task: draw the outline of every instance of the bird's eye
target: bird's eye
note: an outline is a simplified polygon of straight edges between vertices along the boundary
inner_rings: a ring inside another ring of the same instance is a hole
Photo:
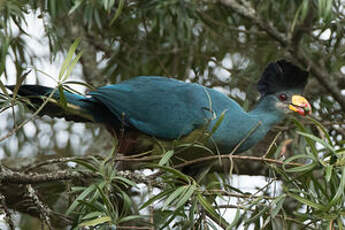
[[[284,101],[288,99],[288,96],[284,93],[279,95],[279,99],[282,101]]]

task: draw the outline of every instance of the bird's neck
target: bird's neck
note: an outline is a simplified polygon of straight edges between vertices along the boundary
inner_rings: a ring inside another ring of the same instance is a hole
[[[261,126],[263,127],[266,132],[274,125],[280,122],[285,116],[285,114],[275,106],[275,100],[273,96],[265,96],[260,99],[256,107],[248,113],[251,116],[261,122]]]

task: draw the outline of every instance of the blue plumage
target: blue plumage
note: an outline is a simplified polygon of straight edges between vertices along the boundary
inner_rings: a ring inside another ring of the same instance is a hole
[[[85,96],[78,95],[67,92],[64,93],[69,106],[63,108],[58,102],[48,105],[55,109],[42,113],[52,116],[65,117],[70,120],[81,121],[87,121],[103,123],[117,131],[123,128],[130,130],[135,130],[149,136],[164,140],[171,140],[183,138],[195,130],[205,128],[206,131],[211,132],[219,120],[223,118],[219,126],[212,135],[208,144],[212,147],[216,144],[222,153],[229,153],[241,142],[243,142],[235,152],[241,152],[246,150],[262,139],[269,129],[283,118],[291,103],[292,94],[300,93],[306,84],[306,73],[290,63],[283,61],[271,64],[266,70],[260,82],[259,87],[262,96],[257,106],[251,112],[247,113],[233,100],[218,91],[197,84],[187,83],[166,77],[145,76],[137,77],[117,84],[101,87]],[[48,96],[52,89],[40,86],[22,85],[19,91],[19,95],[28,97],[37,104],[41,103],[42,99],[37,100],[37,96]],[[297,84],[285,84],[289,79],[298,79]],[[57,102],[60,96],[56,92],[53,97]],[[279,77],[280,81],[272,81],[275,75]],[[296,110],[302,108],[299,104]],[[290,72],[295,76],[288,76]],[[290,100],[284,99],[286,95]],[[283,92],[276,89],[284,89]]]
[[[125,124],[133,126],[143,132],[150,135],[166,139],[176,139],[189,133],[196,128],[206,125],[212,118],[212,112],[219,114],[229,108],[240,111],[243,111],[235,102],[224,95],[216,91],[197,84],[190,84],[173,79],[160,77],[138,77],[118,84],[101,87],[96,91],[88,93],[92,96],[108,107],[110,111],[120,119],[124,120]]]

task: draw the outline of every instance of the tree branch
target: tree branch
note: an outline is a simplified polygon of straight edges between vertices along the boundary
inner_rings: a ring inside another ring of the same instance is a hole
[[[324,68],[320,67],[321,65],[314,62],[309,58],[308,58],[306,53],[303,51],[298,52],[300,53],[291,53],[291,55],[295,58],[302,64],[305,66],[307,66],[309,70],[315,77],[326,89],[332,96],[340,105],[342,108],[344,112],[345,110],[345,97],[341,94],[340,90],[335,83],[334,85],[333,82],[329,80],[329,74]],[[341,73],[334,73],[340,78],[344,78],[339,74]]]
[[[56,172],[40,174],[36,173],[32,173],[26,174],[6,169],[2,169],[0,173],[0,184],[37,184],[49,182],[67,180],[83,178],[93,178],[97,177],[97,175],[89,172],[71,171],[67,170],[61,170]]]
[[[26,188],[28,196],[30,197],[32,201],[36,206],[37,207],[40,214],[40,219],[48,226],[49,230],[51,230],[53,229],[51,223],[50,218],[52,211],[40,200],[36,192],[30,184],[25,186],[27,187]]]
[[[269,23],[264,21],[256,12],[246,0],[241,0],[242,4],[240,4],[238,0],[220,0],[221,3],[229,7],[234,11],[258,26],[262,30],[266,32],[272,38],[280,43],[282,47],[287,47],[290,54],[293,58],[297,60],[301,64],[309,69],[309,70],[316,78],[327,90],[341,106],[344,112],[345,110],[345,97],[340,93],[340,89],[334,84],[329,79],[329,74],[325,69],[320,67],[319,63],[317,64],[310,60],[302,49],[297,45],[306,31],[310,31],[311,27],[310,22],[306,22],[313,17],[313,8],[310,8],[307,16],[304,22],[300,26],[302,27],[291,37],[286,36],[278,31],[273,25]],[[335,75],[342,77],[341,73],[338,71]],[[297,43],[294,46],[294,42]]]
[[[12,216],[6,204],[5,196],[4,195],[0,193],[0,209],[4,210],[5,216],[5,222],[7,223],[10,230],[15,230],[14,223],[12,219]]]
[[[285,35],[281,33],[274,27],[269,23],[265,21],[257,14],[255,10],[250,4],[250,3],[245,0],[241,0],[242,4],[241,4],[236,0],[220,0],[221,3],[229,7],[234,11],[245,18],[251,21],[277,41],[284,47],[287,47],[289,44],[289,42]]]

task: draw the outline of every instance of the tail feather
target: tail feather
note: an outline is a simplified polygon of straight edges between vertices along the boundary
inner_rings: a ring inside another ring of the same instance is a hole
[[[37,85],[23,85],[19,87],[18,93],[19,95],[24,97],[47,96],[54,90],[53,88]],[[14,90],[16,86],[14,85],[6,85],[6,87],[12,91]]]
[[[64,117],[68,121],[70,120],[80,122],[95,122],[91,112],[94,103],[88,101],[86,97],[76,94],[71,93],[67,91],[64,91],[64,96],[66,99],[67,104],[63,105],[60,101],[60,94],[57,90],[50,98],[49,95],[53,92],[53,88],[37,85],[21,85],[18,91],[18,95],[24,97],[30,101],[27,106],[30,110],[35,111],[47,100],[48,101],[41,111],[37,114],[40,116],[47,115],[51,117],[56,117],[60,118]],[[15,87],[14,85],[5,86],[13,91]]]

